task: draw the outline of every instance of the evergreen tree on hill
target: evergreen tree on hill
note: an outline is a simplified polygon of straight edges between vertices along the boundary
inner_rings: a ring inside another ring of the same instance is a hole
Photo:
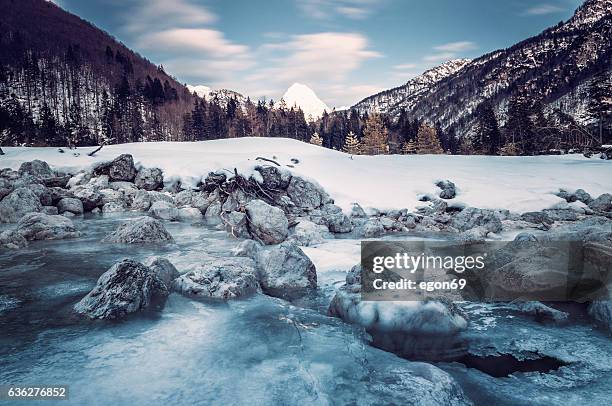
[[[443,154],[444,152],[441,146],[438,136],[437,136],[435,128],[423,122],[419,128],[417,136],[417,152],[420,154]]]
[[[388,132],[384,125],[382,118],[380,114],[371,114],[366,120],[363,132],[364,134],[362,141],[362,152],[369,155],[376,155],[388,153]]]

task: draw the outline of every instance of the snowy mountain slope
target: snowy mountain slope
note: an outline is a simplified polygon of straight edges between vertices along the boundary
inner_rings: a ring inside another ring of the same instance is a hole
[[[294,83],[285,93],[282,98],[288,108],[296,106],[301,108],[304,113],[304,115],[307,120],[311,117],[315,120],[321,117],[324,111],[330,112],[331,110],[324,102],[320,100],[313,90],[307,86],[299,83]],[[281,103],[279,102],[277,106]]]
[[[584,93],[575,90],[585,86],[598,70],[612,71],[612,0],[587,0],[570,20],[506,49],[495,51],[474,60],[453,73],[441,78],[425,91],[415,94],[408,84],[368,98],[353,107],[363,111],[380,111],[396,116],[405,108],[411,117],[439,123],[444,129],[454,128],[459,135],[468,133],[473,126],[476,112],[484,102],[492,103],[503,123],[508,98],[521,91],[529,99],[542,101],[546,109],[561,107],[563,111],[578,120],[582,119],[581,114],[584,110],[585,98],[575,99],[576,95]]]
[[[361,113],[368,112],[376,112],[381,113],[390,112],[394,114],[402,108],[409,109],[413,107],[418,98],[422,96],[438,82],[448,76],[457,72],[469,63],[472,60],[466,59],[452,60],[426,71],[422,74],[410,80],[404,85],[375,94],[364,99],[351,108],[359,110]]]
[[[190,92],[195,92],[198,97],[204,98],[209,101],[215,100],[216,99],[222,107],[225,107],[230,99],[235,98],[239,105],[243,106],[246,101],[246,97],[239,93],[232,90],[224,89],[213,89],[207,86],[203,85],[186,85]]]
[[[290,139],[257,137],[196,142],[161,142],[139,143],[106,146],[92,158],[85,154],[92,148],[79,148],[80,155],[76,157],[69,152],[61,154],[54,148],[31,148],[15,147],[3,148],[7,154],[0,158],[0,167],[18,168],[25,160],[42,159],[57,168],[74,171],[89,167],[98,161],[109,160],[123,153],[131,153],[138,165],[162,168],[166,180],[180,179],[184,186],[194,186],[211,171],[223,170],[231,177],[235,168],[242,174],[251,175],[255,166],[262,163],[256,157],[273,157],[287,169],[316,181],[322,185],[343,209],[349,210],[353,202],[380,209],[403,208],[413,209],[424,204],[418,200],[418,195],[440,192],[434,184],[439,179],[449,179],[456,183],[459,191],[457,198],[450,202],[485,208],[505,208],[519,212],[540,210],[565,201],[552,194],[562,188],[572,191],[581,188],[596,196],[609,190],[609,180],[612,176],[612,166],[606,161],[595,159],[590,160],[578,155],[523,157],[425,155],[355,156]],[[292,158],[299,159],[298,165],[291,162]],[[289,164],[293,164],[294,168],[285,167]]]

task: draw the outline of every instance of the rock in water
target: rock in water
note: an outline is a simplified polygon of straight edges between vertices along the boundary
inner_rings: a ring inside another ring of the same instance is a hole
[[[17,223],[25,214],[33,212],[40,212],[43,206],[40,201],[39,197],[31,190],[25,187],[21,187],[14,190],[0,202],[0,222],[7,223]]]
[[[329,231],[326,226],[316,224],[308,220],[303,219],[299,219],[299,223],[291,230],[291,234],[289,238],[290,241],[302,246],[310,246],[320,244],[326,240],[334,237]]]
[[[444,180],[446,181],[440,181],[436,183],[436,186],[442,189],[439,195],[440,199],[452,199],[456,197],[456,185],[452,182],[448,180]]]
[[[151,206],[149,210],[149,214],[153,217],[158,219],[170,221],[179,221],[179,212],[177,208],[173,204],[163,201],[155,201]]]
[[[287,188],[287,194],[296,206],[303,209],[313,209],[321,207],[324,204],[330,202],[330,199],[326,192],[322,188],[322,187],[314,183],[301,178],[297,176],[293,176]]]
[[[101,163],[95,166],[93,170],[95,175],[108,175],[111,181],[126,181],[130,182],[134,181],[137,172],[135,168],[132,155],[126,154],[122,154],[110,162]]]
[[[608,193],[605,193],[593,200],[588,204],[588,207],[595,211],[602,212],[608,212],[612,211],[612,195]]]
[[[239,257],[233,258],[221,258],[215,259],[209,263],[200,266],[195,270],[186,273],[175,279],[172,285],[173,289],[187,296],[226,300],[249,296],[259,291],[259,286],[254,261],[249,258]]]
[[[16,249],[23,248],[28,246],[28,241],[20,234],[14,230],[6,230],[0,234],[0,247],[10,249]]]
[[[73,198],[63,198],[58,202],[57,206],[59,214],[62,214],[66,212],[70,212],[76,215],[80,215],[84,213],[84,207],[82,203],[79,199]]]
[[[88,212],[102,205],[103,197],[99,190],[94,187],[89,185],[81,186],[74,189],[73,192],[74,196],[82,202],[84,210]]]
[[[300,248],[290,242],[286,242],[279,245],[258,251],[257,259],[259,270],[260,281],[263,291],[271,296],[289,299],[300,297],[317,287],[317,275],[315,266],[310,259]]]
[[[588,308],[588,312],[591,317],[598,323],[603,327],[607,329],[612,334],[612,300],[596,300],[591,303]]]
[[[143,189],[148,191],[152,191],[160,189],[163,187],[163,173],[161,169],[157,168],[142,168],[138,173],[135,178],[134,182],[138,188]]]
[[[128,221],[119,226],[117,230],[105,237],[101,242],[116,243],[125,243],[129,244],[170,242],[174,242],[174,239],[159,220],[149,217],[142,217]]]
[[[489,231],[495,233],[502,231],[502,223],[492,210],[491,210],[470,207],[463,210],[454,216],[452,220],[451,225],[460,231],[466,231],[475,227],[484,226]]]
[[[168,259],[161,257],[153,257],[148,259],[144,264],[149,268],[164,282],[167,287],[170,287],[173,280],[180,276],[180,274],[176,268]]]
[[[168,294],[168,289],[161,279],[150,269],[137,261],[126,259],[114,265],[99,278],[93,290],[74,306],[75,311],[92,319],[115,319],[122,318],[129,314],[151,307],[162,307]]]
[[[288,221],[284,213],[281,209],[269,205],[261,200],[253,200],[248,203],[246,208],[249,224],[249,232],[265,244],[277,244],[282,242],[288,237]]]
[[[80,232],[76,228],[70,219],[59,215],[49,215],[42,213],[31,213],[26,215],[19,221],[15,230],[29,241],[36,240],[54,240],[76,238],[80,236]]]

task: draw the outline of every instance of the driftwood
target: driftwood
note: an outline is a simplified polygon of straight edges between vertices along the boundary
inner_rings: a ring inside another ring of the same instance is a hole
[[[266,158],[262,157],[257,157],[256,160],[260,160],[269,162],[274,164],[279,167],[282,166],[279,163],[271,159]]]
[[[100,145],[98,148],[91,152],[87,154],[88,156],[92,157],[99,151],[103,148],[103,145]]]

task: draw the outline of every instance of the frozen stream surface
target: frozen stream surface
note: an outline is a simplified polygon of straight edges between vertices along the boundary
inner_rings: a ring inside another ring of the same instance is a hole
[[[100,239],[127,217],[122,217],[90,217],[74,222],[85,234],[78,240],[35,242],[23,250],[0,253],[0,384],[70,384],[70,399],[59,404],[91,405],[210,404],[415,404],[496,404],[501,405],[606,404],[612,393],[612,340],[584,317],[575,317],[564,326],[544,325],[500,306],[471,304],[464,306],[472,321],[467,335],[472,353],[484,356],[494,354],[536,355],[552,357],[565,365],[546,373],[518,372],[499,378],[459,363],[429,364],[409,361],[369,346],[365,333],[325,314],[335,288],[342,283],[346,272],[359,261],[359,240],[332,240],[319,246],[303,249],[317,265],[320,289],[317,294],[292,304],[262,295],[225,304],[209,304],[172,294],[162,312],[134,316],[123,322],[92,322],[77,318],[70,308],[94,286],[96,279],[114,263],[126,257],[142,260],[152,255],[166,256],[183,273],[210,256],[228,256],[237,242],[215,228],[176,223],[166,225],[178,244],[166,246],[128,246],[101,244]],[[45,406],[54,402],[41,401]]]

